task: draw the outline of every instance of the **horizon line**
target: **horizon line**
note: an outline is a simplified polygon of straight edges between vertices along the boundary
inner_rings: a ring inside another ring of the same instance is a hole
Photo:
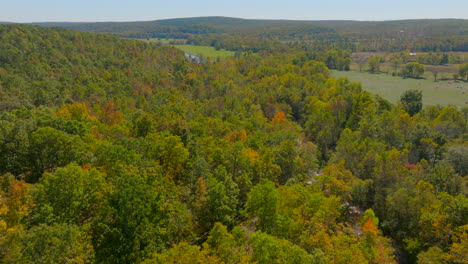
[[[195,16],[191,17],[176,17],[155,19],[145,20],[113,20],[91,21],[4,21],[0,20],[0,23],[25,24],[53,23],[133,23],[150,22],[168,20],[184,19],[203,18],[230,18],[246,20],[253,20],[276,21],[293,21],[302,22],[325,21],[342,21],[365,22],[388,22],[397,21],[420,20],[468,20],[467,18],[456,18],[452,17],[442,18],[414,18],[394,19],[372,20],[345,19],[298,19],[276,18],[245,18],[241,17],[221,16]]]

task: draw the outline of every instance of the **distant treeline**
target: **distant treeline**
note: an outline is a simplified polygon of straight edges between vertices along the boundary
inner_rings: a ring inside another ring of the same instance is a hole
[[[345,46],[352,51],[377,51],[394,52],[406,50],[411,50],[423,52],[432,51],[454,51],[461,52],[468,51],[468,21],[460,19],[416,20],[387,21],[379,22],[347,21],[302,21],[280,20],[255,20],[220,17],[203,17],[199,18],[192,18],[174,19],[140,22],[78,23],[37,23],[42,26],[59,27],[84,31],[110,33],[121,37],[138,38],[162,38],[187,39],[192,43],[198,45],[205,45],[232,50],[251,50],[258,47],[257,43],[252,44],[252,39],[279,41],[322,42]]]
[[[317,34],[315,35],[309,35],[298,38],[293,37],[282,40],[294,43],[301,43],[330,46],[331,45],[345,49],[349,49],[354,52],[398,52],[408,50],[419,52],[439,51],[446,52],[468,52],[468,42],[466,36],[461,36],[441,37],[418,39],[411,38],[398,40],[375,37],[369,38],[359,38],[354,36],[346,37],[335,34]],[[207,35],[193,35],[188,38],[188,43],[195,45],[208,45],[220,49],[235,50],[253,50],[268,46],[277,47],[277,43],[281,38],[273,38],[263,35],[240,35],[218,34],[209,34]],[[265,42],[259,46],[259,42]],[[269,44],[264,43],[269,41]]]
[[[423,106],[421,91],[406,91],[397,105],[364,91],[359,83],[332,77],[328,68],[347,68],[350,53],[322,45],[286,42],[271,51],[245,52],[219,60],[191,63],[179,49],[106,35],[22,25],[0,25],[0,263],[92,263],[267,264],[276,263],[309,264],[365,264],[428,263],[465,263],[467,258],[468,172],[467,120],[468,109],[451,106]]]

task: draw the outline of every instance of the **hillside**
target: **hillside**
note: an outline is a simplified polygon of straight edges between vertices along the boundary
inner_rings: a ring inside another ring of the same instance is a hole
[[[61,27],[76,30],[107,33],[125,37],[138,38],[174,38],[195,39],[194,44],[205,44],[222,41],[227,37],[237,36],[244,38],[265,38],[271,40],[315,42],[320,41],[346,46],[354,51],[401,51],[407,49],[411,49],[419,51],[468,51],[468,20],[458,19],[407,20],[393,21],[316,21],[244,19],[224,17],[197,17],[138,22],[69,23],[37,23],[37,25],[52,27]],[[228,48],[229,44],[220,48]]]
[[[193,27],[202,26],[200,28],[211,29],[219,33],[224,33],[241,32],[245,30],[250,30],[259,32],[263,29],[267,28],[276,27],[295,26],[299,27],[306,26],[312,28],[319,26],[326,28],[331,32],[335,31],[346,34],[395,34],[396,37],[402,31],[410,32],[412,34],[419,34],[419,36],[431,37],[457,35],[468,35],[468,21],[461,19],[441,19],[386,21],[352,21],[342,20],[333,21],[277,20],[243,19],[238,18],[222,17],[198,17],[196,18],[183,18],[138,22],[109,22],[87,23],[35,23],[38,25],[52,27],[60,27],[77,30],[97,32],[116,33],[124,35],[130,32],[150,32],[162,30],[166,27],[172,27],[181,34]]]
[[[22,25],[9,26],[0,24],[0,66],[2,85],[2,90],[0,94],[0,111],[15,109],[21,106],[31,107],[41,105],[59,105],[65,102],[82,101],[93,95],[103,100],[113,98],[107,96],[127,96],[132,94],[130,84],[137,81],[134,71],[142,76],[142,72],[152,72],[151,78],[156,81],[155,77],[169,71],[174,60],[184,60],[183,53],[174,48],[166,47],[156,48],[137,40],[125,40],[107,35],[99,35],[59,29],[51,29]]]
[[[77,30],[99,32],[114,33],[125,34],[129,32],[148,32],[162,30],[166,27],[171,27],[179,33],[185,33],[184,31],[194,27],[209,28],[214,28],[220,32],[232,32],[250,29],[253,29],[259,31],[263,27],[270,27],[292,25],[310,25],[314,23],[311,21],[275,20],[262,20],[246,19],[223,17],[199,17],[195,18],[180,18],[151,21],[137,22],[108,22],[86,23],[34,23],[38,25],[50,27],[60,27]]]
[[[364,91],[359,83],[332,77],[325,61],[335,67],[344,67],[349,52],[330,50],[304,55],[304,51],[279,49],[275,52],[243,53],[221,59],[190,62],[179,49],[109,35],[27,25],[0,25],[0,263],[109,263],[250,264],[291,263],[295,264],[438,263],[459,263],[466,259],[468,197],[467,112],[452,106],[423,106],[420,92],[410,91],[402,95],[397,105]]]

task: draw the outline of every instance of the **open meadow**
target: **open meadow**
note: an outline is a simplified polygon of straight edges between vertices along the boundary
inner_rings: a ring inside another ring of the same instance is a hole
[[[222,49],[217,51],[214,47],[208,46],[187,45],[185,39],[158,38],[149,38],[147,39],[137,39],[149,43],[164,45],[170,45],[175,47],[185,52],[192,55],[197,56],[208,58],[222,58],[232,56],[236,53],[235,52]]]
[[[186,43],[186,40],[184,39],[163,38],[162,38],[137,38],[138,40],[142,40],[149,43],[152,43],[164,45],[181,45]]]
[[[377,94],[395,104],[400,98],[404,91],[411,89],[417,89],[423,91],[423,105],[455,105],[459,107],[463,107],[468,106],[468,82],[461,81],[447,80],[434,82],[433,80],[427,79],[416,79],[404,78],[383,73],[379,74],[372,74],[367,72],[351,71],[333,71],[333,76],[338,78],[342,77],[346,77],[351,80],[361,82],[364,90]]]
[[[173,46],[189,54],[209,58],[220,58],[232,56],[236,53],[232,51],[222,50],[217,50],[213,47],[209,46],[204,46],[184,45],[175,45]]]

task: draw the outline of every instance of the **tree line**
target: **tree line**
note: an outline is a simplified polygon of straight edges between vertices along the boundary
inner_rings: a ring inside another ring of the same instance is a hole
[[[1,25],[0,31],[0,263],[9,263],[381,263],[396,263],[399,258],[414,263],[462,263],[466,258],[468,201],[467,197],[468,151],[466,144],[468,110],[449,106],[422,106],[420,93],[413,91],[404,94],[397,105],[362,90],[360,83],[332,78],[328,67],[346,67],[349,52],[333,50],[316,51],[248,52],[221,60],[192,63],[178,49],[104,35],[20,25]]]

